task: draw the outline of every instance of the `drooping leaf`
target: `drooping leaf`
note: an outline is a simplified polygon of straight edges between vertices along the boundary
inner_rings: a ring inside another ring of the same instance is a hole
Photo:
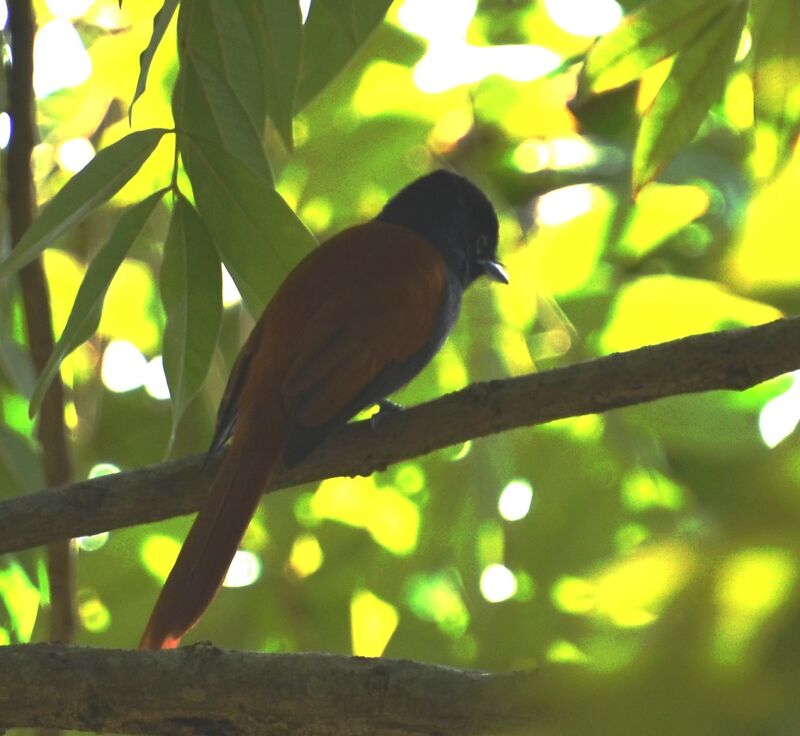
[[[188,58],[184,72],[184,79],[193,108],[198,108],[202,105],[206,106],[210,117],[207,122],[214,125],[215,129],[211,139],[221,141],[227,150],[251,168],[268,182],[272,183],[273,177],[265,152],[260,134],[226,81],[203,58]]]
[[[694,0],[649,0],[634,13],[626,17],[615,30],[601,37],[594,45],[587,56],[581,76],[579,97],[591,93],[602,93],[622,86],[640,77],[649,67],[691,45],[717,17],[725,13],[730,7],[732,0],[707,0],[701,3]]]
[[[273,179],[271,169],[263,143],[263,130],[265,117],[264,84],[256,51],[239,5],[228,5],[215,13],[218,0],[199,0],[182,8],[179,20],[179,36],[181,51],[181,70],[173,100],[173,108],[179,135],[192,134],[215,142],[249,166],[271,183]]]
[[[694,137],[712,105],[721,98],[729,72],[733,64],[747,15],[747,3],[739,2],[730,7],[723,16],[705,29],[692,45],[678,53],[669,75],[643,119],[635,147],[633,163],[633,191],[637,192],[647,183],[656,177],[676,154]]]
[[[380,24],[391,4],[391,0],[313,0],[305,26],[305,47],[298,91],[296,109],[300,110],[307,104],[346,66],[376,27]]]
[[[259,316],[267,302],[288,271],[314,246],[314,238],[280,196],[267,182],[233,156],[207,141],[187,137],[183,140],[181,152],[192,183],[199,211],[218,249],[223,262],[233,278],[251,314]]]
[[[755,112],[756,124],[763,129],[771,131],[775,138],[775,163],[780,167],[788,161],[790,150],[800,132],[800,34],[800,5],[794,0],[767,0],[753,5],[753,42],[752,53]]]
[[[0,278],[10,275],[32,261],[58,237],[71,227],[81,221],[96,207],[109,199],[130,180],[153,151],[167,130],[161,129],[150,129],[132,133],[102,150],[82,169],[69,180],[64,186],[42,209],[39,215],[9,256],[0,266]]]
[[[121,216],[108,241],[92,260],[82,281],[66,325],[45,366],[37,381],[31,398],[29,412],[31,416],[37,413],[47,389],[65,357],[93,334],[99,323],[104,299],[109,286],[120,265],[134,242],[142,230],[152,212],[167,190],[160,190],[132,207]]]
[[[214,45],[218,47],[218,52],[209,56],[209,61],[226,80],[242,105],[247,111],[256,127],[261,131],[264,123],[266,107],[264,92],[264,81],[260,57],[253,34],[259,29],[252,29],[244,13],[253,0],[243,0],[233,4],[223,0],[201,0],[208,3],[208,11],[212,24]],[[189,50],[191,54],[204,55],[205,49],[190,42],[195,34],[189,34]]]
[[[139,60],[140,70],[133,98],[129,108],[129,122],[132,117],[133,106],[145,90],[150,67],[155,53],[178,6],[180,0],[164,0],[163,5],[155,15],[153,21],[153,29],[147,46],[142,52]]]
[[[192,205],[181,194],[176,200],[169,231],[164,248],[164,255],[159,280],[162,299],[167,317],[164,333],[163,363],[173,405],[173,433],[184,411],[201,386],[207,374],[220,327],[222,314],[221,277],[220,261],[208,231]]]
[[[299,4],[296,0],[250,0],[242,5],[242,11],[248,18],[248,26],[253,36],[260,61],[265,94],[266,110],[287,147],[291,150],[293,145],[292,122],[295,111],[295,102],[301,66],[303,49],[303,27]]]

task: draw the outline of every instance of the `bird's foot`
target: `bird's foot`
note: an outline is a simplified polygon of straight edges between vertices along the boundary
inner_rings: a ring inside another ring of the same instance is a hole
[[[383,423],[388,418],[402,411],[404,409],[401,405],[387,399],[383,399],[377,403],[379,410],[369,420],[373,430],[377,430]]]

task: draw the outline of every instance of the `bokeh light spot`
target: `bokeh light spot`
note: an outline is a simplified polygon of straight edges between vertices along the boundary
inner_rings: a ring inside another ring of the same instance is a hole
[[[356,656],[378,657],[383,653],[399,623],[399,613],[394,606],[366,590],[359,590],[352,596],[350,609],[351,619],[352,653]]]
[[[110,532],[99,532],[101,533],[91,535],[83,536],[76,538],[76,544],[81,551],[92,552],[101,549],[107,542],[110,537]]]
[[[374,478],[357,478],[353,479],[331,478],[322,482],[311,500],[310,513],[318,519],[332,519],[351,526],[366,529],[377,543],[392,553],[401,556],[410,554],[416,549],[420,522],[418,506],[406,496],[393,488],[385,487],[377,488]]]
[[[326,230],[330,225],[333,215],[333,209],[330,201],[326,198],[321,197],[317,197],[308,201],[302,208],[300,212],[300,217],[310,229],[316,232],[321,232]]]
[[[94,147],[88,139],[84,138],[73,138],[62,143],[58,149],[57,158],[60,165],[67,171],[74,173],[78,172],[92,160],[95,154]]]
[[[246,587],[253,584],[260,578],[262,570],[262,566],[260,558],[251,552],[244,550],[237,550],[227,572],[222,585],[229,588],[235,588]]]
[[[637,469],[628,473],[623,481],[621,490],[623,503],[628,509],[639,512],[654,508],[659,508],[676,511],[684,505],[684,491],[680,486],[667,477],[652,469]]]
[[[74,87],[87,80],[92,70],[91,61],[76,30],[68,20],[57,18],[44,24],[37,32],[34,45],[34,86],[37,97],[42,98],[60,89]]]
[[[589,661],[589,657],[574,644],[566,640],[561,639],[551,643],[547,650],[546,655],[547,660],[551,662],[562,663],[585,663]]]
[[[425,489],[426,479],[426,475],[420,464],[409,462],[401,465],[395,474],[395,482],[398,488],[408,495],[414,495]]]
[[[404,600],[414,614],[422,620],[434,622],[441,632],[455,639],[463,636],[469,624],[470,616],[459,590],[458,582],[454,575],[447,572],[419,573],[410,576],[405,585]]]
[[[567,613],[576,614],[584,614],[590,612],[595,606],[595,593],[593,584],[583,578],[571,576],[564,576],[555,583],[551,590],[551,600],[557,609]]]
[[[95,633],[99,633],[105,631],[110,627],[112,618],[108,608],[94,591],[84,589],[80,591],[77,597],[77,607],[78,613],[82,626],[88,631]]]
[[[758,421],[759,429],[762,440],[767,447],[773,448],[793,433],[800,423],[800,371],[795,371],[792,375],[794,380],[789,389],[766,403],[760,412]]]
[[[563,224],[589,211],[592,207],[593,195],[593,186],[585,184],[577,184],[548,192],[540,197],[536,205],[536,220],[542,224],[552,226]]]
[[[324,553],[315,535],[308,533],[302,533],[296,538],[293,544],[288,563],[291,570],[300,578],[304,578],[313,574],[320,569],[324,561]]]
[[[120,468],[116,464],[105,462],[104,462],[93,465],[87,476],[90,479],[114,474],[120,472]]]
[[[67,19],[76,17],[84,14],[95,0],[46,0],[47,7],[54,16]]]
[[[24,568],[16,560],[12,559],[5,569],[0,569],[0,598],[3,602],[11,623],[11,630],[16,634],[16,638],[19,642],[26,643],[30,641],[38,614],[40,604],[42,597],[38,589],[30,579]]]
[[[690,577],[695,567],[694,553],[688,546],[678,543],[668,542],[636,551],[628,556],[611,562],[593,578],[595,606],[591,613],[601,619],[605,619],[615,626],[625,628],[636,628],[652,624],[669,598],[681,588]]]
[[[5,149],[8,145],[11,133],[11,119],[8,113],[4,112],[0,112],[0,149]]]
[[[517,581],[514,573],[504,565],[500,564],[492,564],[485,568],[482,573],[480,579],[480,587],[481,593],[486,600],[491,603],[498,603],[509,599],[514,596],[517,591]]]
[[[108,390],[117,393],[127,392],[141,387],[146,379],[147,367],[147,361],[140,351],[131,343],[126,341],[113,341],[107,347],[103,355],[101,374],[102,382]]]
[[[147,537],[141,547],[140,558],[146,570],[161,583],[165,581],[177,557],[181,547],[181,543],[172,537],[161,534],[154,534]]]
[[[755,548],[742,551],[729,558],[721,569],[717,585],[717,600],[719,608],[719,618],[715,635],[714,649],[716,658],[726,664],[736,661],[742,656],[747,645],[768,617],[785,602],[790,595],[798,575],[797,560],[783,549]]]
[[[501,516],[508,521],[515,521],[524,518],[528,513],[530,509],[533,496],[533,487],[527,480],[521,479],[510,481],[502,491],[498,503],[498,509]]]
[[[618,26],[623,16],[623,10],[615,0],[545,0],[545,6],[552,20],[565,31],[574,35],[591,37],[606,34]]]
[[[226,309],[239,304],[241,301],[241,295],[232,277],[223,264],[222,267],[222,295],[223,307]]]
[[[165,400],[170,398],[169,389],[163,367],[163,357],[160,355],[155,357],[147,363],[145,374],[144,387],[149,396],[157,400]]]

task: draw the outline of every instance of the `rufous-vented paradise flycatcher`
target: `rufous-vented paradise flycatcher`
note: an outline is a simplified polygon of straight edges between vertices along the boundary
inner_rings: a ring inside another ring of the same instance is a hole
[[[210,490],[160,594],[139,646],[145,649],[174,648],[207,608],[221,583],[271,475],[278,463],[290,468],[302,462],[314,449],[358,412],[381,401],[411,380],[439,350],[458,318],[463,291],[481,275],[506,284],[507,276],[496,258],[499,225],[492,205],[480,190],[460,175],[440,170],[415,180],[390,200],[375,219],[340,232],[317,247],[286,278],[256,324],[235,363],[222,400],[210,453],[218,452],[231,440]]]

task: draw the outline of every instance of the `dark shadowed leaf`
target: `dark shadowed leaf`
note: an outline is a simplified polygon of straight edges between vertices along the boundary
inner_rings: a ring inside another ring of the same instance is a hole
[[[590,50],[581,74],[580,95],[605,92],[622,86],[640,77],[649,67],[691,45],[715,17],[725,12],[731,4],[731,0],[709,0],[703,3],[690,0],[650,0],[636,12],[626,17],[615,30],[601,37]]]
[[[267,182],[234,157],[207,141],[186,138],[183,142],[181,152],[192,183],[199,210],[226,267],[231,274],[251,314],[259,316],[267,302],[288,271],[314,246],[314,238],[280,196]]]
[[[5,470],[12,481],[13,487],[3,491],[3,495],[11,496],[15,492],[28,492],[34,489],[41,488],[44,484],[41,453],[37,444],[0,423],[0,464]]]
[[[131,208],[121,216],[108,241],[93,259],[88,268],[77,294],[70,314],[61,336],[37,381],[31,398],[29,412],[31,416],[37,413],[47,389],[65,357],[93,334],[99,323],[103,304],[109,285],[133,243],[141,232],[152,212],[167,190],[159,190]]]
[[[300,110],[330,82],[353,57],[371,33],[381,23],[392,0],[313,0],[305,26],[305,39],[304,54],[297,99],[296,109]]]
[[[186,407],[200,388],[207,374],[221,323],[222,310],[220,262],[209,233],[193,206],[182,196],[177,197],[165,246],[159,281],[161,294],[167,318],[163,343],[163,363],[173,405],[173,433]]]
[[[71,227],[81,221],[96,207],[109,199],[130,180],[153,151],[166,131],[162,129],[150,129],[132,133],[102,150],[57,193],[42,209],[39,215],[9,256],[0,266],[0,278],[15,272],[33,260],[58,237]]]
[[[165,0],[162,6],[154,17],[152,34],[147,46],[141,54],[139,60],[140,70],[133,98],[129,108],[129,121],[130,121],[134,104],[143,93],[146,87],[147,78],[153,58],[179,3],[179,0]]]
[[[747,3],[739,2],[732,6],[697,38],[693,44],[678,53],[668,77],[650,108],[644,115],[635,148],[633,166],[633,188],[634,192],[656,177],[676,154],[694,137],[712,105],[721,98],[739,43],[740,37],[747,15]]]

